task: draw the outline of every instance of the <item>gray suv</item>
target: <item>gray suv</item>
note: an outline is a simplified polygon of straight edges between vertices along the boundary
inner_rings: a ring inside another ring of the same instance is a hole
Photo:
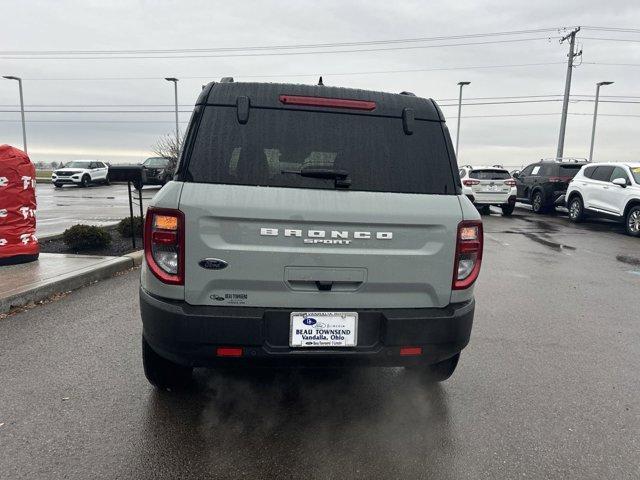
[[[142,268],[140,298],[143,327],[143,364],[148,381],[160,388],[176,388],[189,381],[193,367],[278,365],[330,367],[352,365],[407,366],[434,382],[450,377],[470,336],[474,311],[473,288],[482,260],[483,234],[479,214],[461,190],[458,168],[443,115],[434,101],[406,93],[396,94],[322,86],[282,84],[236,83],[231,80],[207,85],[198,97],[175,178],[157,194],[147,212],[145,230],[145,261]]]

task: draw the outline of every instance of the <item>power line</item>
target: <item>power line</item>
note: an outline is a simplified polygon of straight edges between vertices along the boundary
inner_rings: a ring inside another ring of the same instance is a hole
[[[478,45],[501,44],[532,41],[539,40],[549,40],[551,37],[530,37],[520,39],[494,40],[479,42],[454,43],[433,45],[418,45],[382,48],[371,48],[332,50],[298,51],[290,52],[270,52],[248,53],[232,53],[208,55],[207,54],[183,55],[146,55],[124,56],[119,55],[107,56],[11,56],[1,55],[0,59],[11,60],[100,60],[127,59],[179,59],[202,58],[258,57],[281,56],[292,56],[325,54],[348,53],[393,51],[466,46]]]
[[[543,62],[539,63],[509,64],[460,66],[428,68],[406,69],[382,70],[347,72],[326,72],[282,74],[230,74],[229,72],[221,74],[213,74],[205,76],[191,76],[177,75],[181,79],[202,79],[209,80],[226,76],[231,76],[235,78],[269,78],[292,77],[317,77],[321,75],[325,77],[334,76],[366,75],[377,74],[403,73],[443,71],[485,69],[542,66],[565,64],[565,62]],[[105,80],[109,81],[114,80],[118,81],[127,80],[150,80],[157,81],[163,79],[163,76],[159,75],[155,77],[142,77],[136,76],[116,77],[26,77],[22,80],[37,81],[98,81]]]
[[[616,38],[594,37],[581,36],[580,38],[583,39],[593,40],[606,41],[627,42],[636,43],[640,43],[640,39],[634,39]]]
[[[428,37],[417,37],[411,38],[361,41],[306,44],[273,45],[269,46],[262,45],[256,46],[234,47],[187,48],[179,49],[138,49],[114,50],[0,50],[0,55],[105,55],[128,54],[149,54],[221,52],[236,52],[249,51],[282,50],[321,48],[349,47],[379,45],[410,43],[492,37],[497,36],[508,36],[547,32],[555,32],[561,30],[557,28],[542,28],[535,29],[455,35]]]

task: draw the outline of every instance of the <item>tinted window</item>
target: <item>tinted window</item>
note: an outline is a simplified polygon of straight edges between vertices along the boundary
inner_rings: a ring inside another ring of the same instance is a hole
[[[89,168],[89,163],[91,162],[81,161],[72,161],[63,166],[66,168],[82,168],[84,169]]]
[[[594,167],[593,166],[585,168],[584,172],[584,176],[588,178],[592,178],[593,175],[595,170],[598,167]]]
[[[532,165],[528,166],[520,172],[520,176],[526,176],[531,175],[533,168],[538,165]]]
[[[151,167],[163,167],[167,165],[168,164],[168,160],[164,158],[160,157],[155,157],[147,159],[143,164],[146,166]]]
[[[591,178],[595,180],[604,181],[609,181],[609,179],[613,171],[613,167],[611,166],[598,166],[600,167],[596,167],[596,169],[592,177]]]
[[[581,164],[567,165],[564,164],[559,166],[559,176],[564,177],[568,177],[572,178],[578,173],[582,166]]]
[[[627,174],[626,172],[623,168],[619,167],[615,167],[609,179],[611,181],[616,180],[614,179],[620,178],[624,179],[627,183],[629,183],[629,179]]]
[[[469,177],[472,178],[482,180],[500,180],[509,179],[510,175],[507,171],[503,170],[495,169],[485,169],[481,170],[474,170],[470,172]]]
[[[416,120],[413,135],[406,135],[403,130],[402,119],[338,113],[252,108],[248,123],[239,125],[235,107],[209,107],[205,109],[187,166],[187,180],[195,182],[328,189],[336,188],[334,179],[304,177],[298,174],[302,168],[315,168],[347,171],[351,182],[350,190],[379,191],[410,193],[455,194],[456,190],[441,123]]]
[[[556,165],[550,164],[544,164],[543,166],[542,164],[540,171],[537,175],[544,176],[551,176],[556,174]]]
[[[633,175],[634,179],[637,184],[640,184],[640,168],[638,167],[634,167],[630,169]]]

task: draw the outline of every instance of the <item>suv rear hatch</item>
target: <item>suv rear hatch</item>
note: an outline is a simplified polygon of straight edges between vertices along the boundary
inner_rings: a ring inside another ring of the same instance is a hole
[[[470,171],[469,176],[471,188],[476,198],[481,199],[485,195],[493,195],[508,194],[512,186],[506,183],[506,181],[511,179],[511,176],[508,171],[501,169],[475,169]]]
[[[448,152],[448,132],[441,121],[416,118],[407,135],[400,109],[397,116],[378,115],[341,109],[280,107],[264,108],[252,104],[247,123],[240,123],[235,98],[232,105],[209,105],[200,107],[197,132],[189,132],[191,142],[182,172],[185,181],[179,207],[186,215],[185,300],[192,305],[233,305],[296,308],[398,308],[443,307],[450,303],[457,228],[462,216],[455,176],[457,169]]]

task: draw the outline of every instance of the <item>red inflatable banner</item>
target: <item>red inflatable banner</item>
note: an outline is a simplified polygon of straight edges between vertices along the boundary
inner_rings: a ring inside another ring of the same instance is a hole
[[[37,259],[39,252],[39,245],[35,235],[36,227],[36,204],[35,185],[36,171],[27,154],[21,150],[7,145],[0,145],[0,265],[30,261]]]

